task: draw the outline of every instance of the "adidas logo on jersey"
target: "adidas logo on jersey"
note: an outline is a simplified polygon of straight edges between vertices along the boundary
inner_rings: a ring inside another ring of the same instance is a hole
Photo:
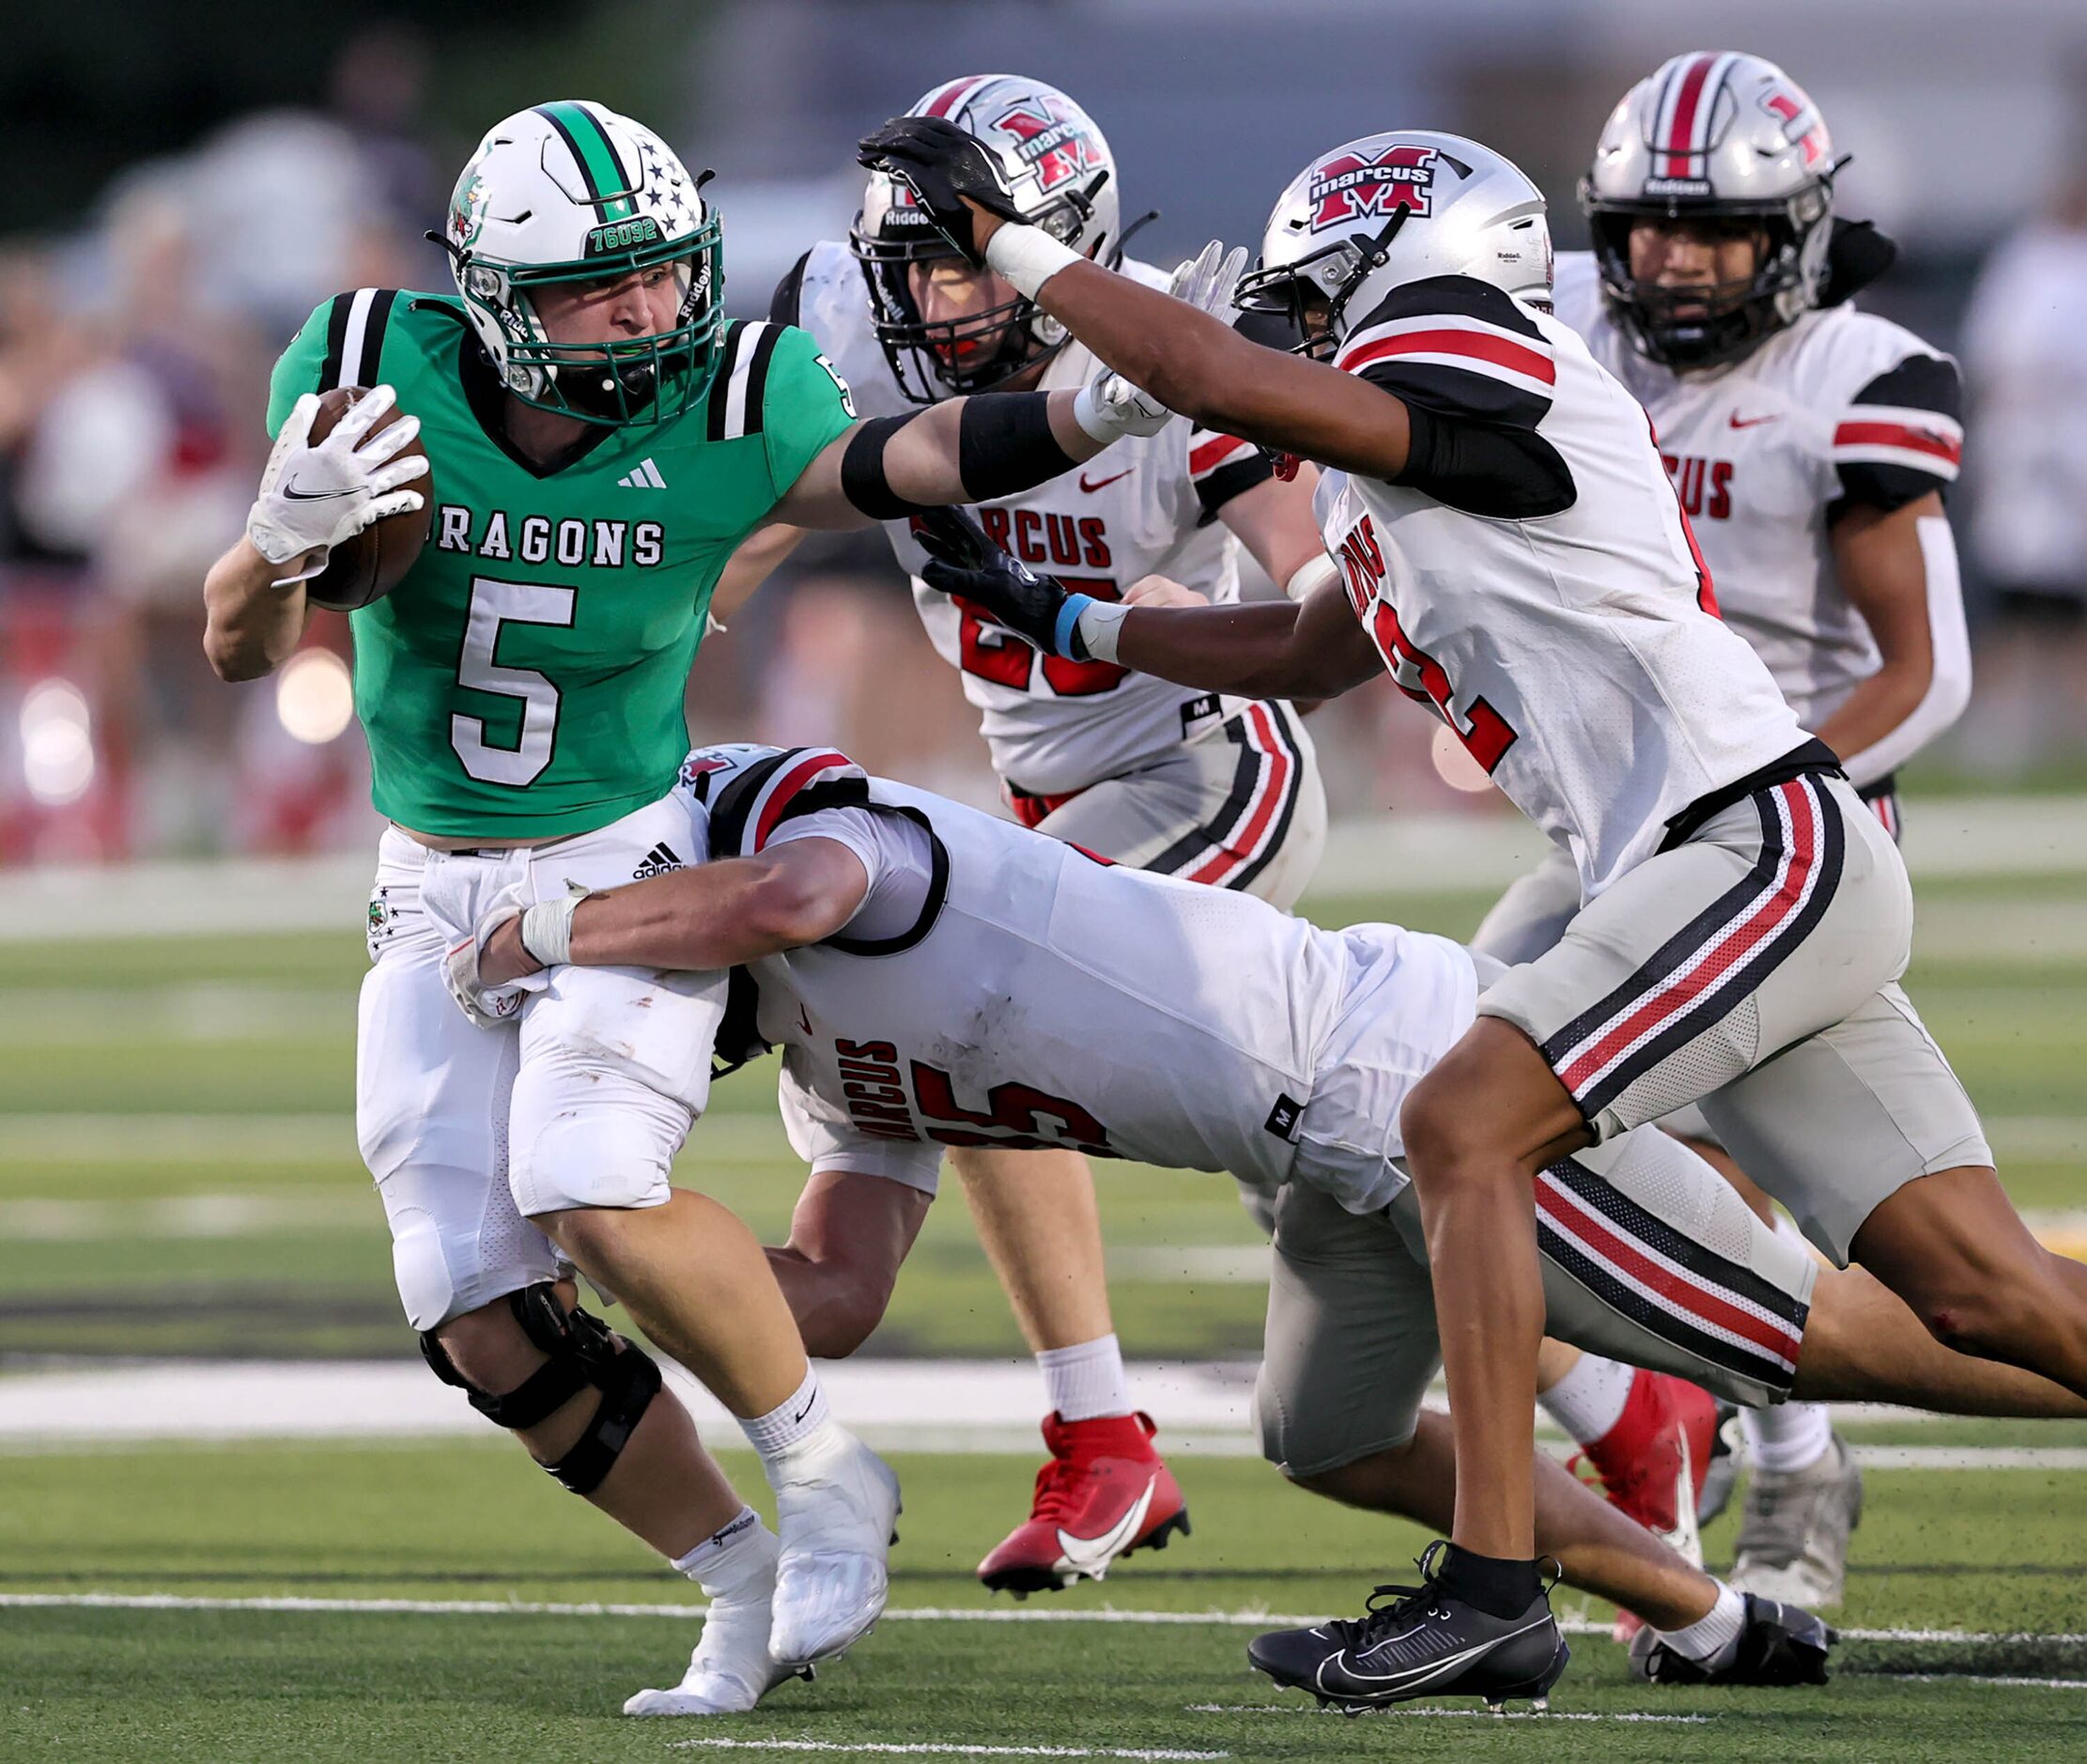
[[[687,866],[664,841],[655,845],[632,874],[632,880],[641,880],[676,871]]]
[[[648,456],[637,468],[618,480],[621,487],[660,489],[666,487],[663,478],[652,458]]]

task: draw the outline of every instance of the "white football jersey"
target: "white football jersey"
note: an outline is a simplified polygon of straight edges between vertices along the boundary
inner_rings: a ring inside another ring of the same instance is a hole
[[[759,1042],[783,1047],[782,1108],[795,1149],[815,1168],[842,1167],[930,1185],[942,1144],[1060,1147],[1167,1167],[1227,1171],[1272,1188],[1290,1175],[1298,1122],[1342,1011],[1353,959],[1346,939],[1247,895],[1107,863],[1064,843],[899,783],[869,778],[832,750],[724,748],[698,751],[684,773],[709,857],[750,856],[783,836],[829,836],[856,849],[873,881],[865,905],[840,936],[750,965]],[[1443,1020],[1417,1023],[1410,1040],[1461,1030],[1438,1001],[1472,992],[1469,956],[1445,939],[1373,926],[1416,965],[1415,1010]],[[728,1060],[746,1057],[749,998],[736,990],[719,1048]]]
[[[1220,503],[1270,474],[1257,448],[1177,418],[1152,438],[1123,438],[1071,473],[1020,495],[977,505],[973,512],[1000,547],[1078,592],[1111,600],[1147,575],[1161,573],[1222,603],[1238,598],[1237,541],[1213,517]],[[1235,713],[1248,701],[1202,693],[1110,664],[1044,657],[997,624],[927,587],[917,575],[926,559],[905,520],[884,523],[899,564],[912,576],[917,608],[935,648],[961,673],[966,697],[979,710],[994,769],[1005,781],[1032,796],[1059,796],[1121,775]],[[812,248],[796,273],[796,322],[812,333],[850,388],[864,418],[912,411],[875,337],[863,271],[844,242],[826,241]],[[1043,390],[1077,390],[1092,373],[1095,360],[1078,342],[1069,342],[1046,367]],[[1122,271],[1152,286],[1166,287],[1165,272],[1127,260]]]
[[[1472,278],[1445,275],[1402,286],[1342,341],[1336,363],[1437,416],[1444,436],[1478,429],[1485,474],[1417,487],[1327,472],[1316,495],[1321,530],[1345,578],[1351,600],[1400,689],[1433,707],[1507,797],[1573,857],[1588,901],[1660,847],[1671,820],[1698,800],[1790,756],[1807,739],[1761,661],[1711,610],[1708,587],[1644,410],[1567,326]]]
[[[1592,253],[1563,255],[1556,263],[1555,316],[1584,338],[1595,359],[1631,392],[1652,416],[1662,455],[1692,526],[1723,616],[1760,655],[1806,729],[1817,730],[1880,659],[1867,626],[1836,584],[1829,534],[1830,518],[1846,501],[1894,509],[1956,480],[1963,440],[1956,364],[1896,324],[1845,304],[1805,314],[1732,364],[1681,374],[1641,356],[1608,312]]]

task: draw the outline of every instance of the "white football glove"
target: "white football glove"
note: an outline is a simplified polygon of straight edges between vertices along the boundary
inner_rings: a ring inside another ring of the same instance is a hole
[[[306,580],[323,569],[329,549],[392,514],[419,511],[425,501],[420,492],[402,487],[429,470],[425,456],[396,457],[420,433],[419,418],[408,414],[373,436],[372,426],[395,402],[394,389],[380,384],[343,414],[324,440],[313,444],[308,436],[320,402],[315,394],[301,396],[278,434],[248,519],[247,537],[268,563],[281,567],[316,551],[316,560],[282,582]]]
[[[1104,364],[1075,396],[1074,417],[1086,433],[1105,444],[1124,436],[1148,437],[1158,433],[1175,414],[1158,399]],[[1170,281],[1168,294],[1229,323],[1231,297],[1247,255],[1242,247],[1227,254],[1220,240],[1213,240],[1194,258],[1180,265]]]
[[[480,976],[485,945],[501,927],[525,911],[526,890],[518,882],[500,891],[479,920],[472,934],[450,947],[444,960],[444,981],[453,998],[468,1019],[483,1029],[498,1028],[517,1018],[527,994],[542,988],[546,982],[540,973],[500,986],[487,986]]]

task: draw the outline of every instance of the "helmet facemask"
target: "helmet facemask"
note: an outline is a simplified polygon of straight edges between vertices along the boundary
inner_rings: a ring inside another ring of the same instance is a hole
[[[1297,339],[1289,351],[1318,361],[1331,361],[1347,332],[1346,306],[1371,271],[1384,264],[1385,254],[1411,210],[1399,206],[1374,239],[1367,241],[1351,235],[1289,263],[1270,268],[1258,267],[1240,278],[1232,302],[1239,311],[1278,317],[1290,326]]]
[[[850,232],[850,249],[862,269],[870,296],[873,333],[903,394],[913,403],[926,405],[948,397],[991,391],[1055,356],[1070,339],[1065,328],[1033,301],[1020,295],[952,320],[926,321],[911,286],[914,267],[963,260],[932,227],[901,220],[907,209],[894,206],[879,224],[859,214]],[[1070,194],[1033,222],[1059,240],[1075,240],[1085,220],[1077,196]],[[1112,269],[1121,256],[1120,248],[1104,260]]]
[[[598,426],[622,426],[665,422],[686,411],[705,395],[719,365],[723,331],[720,218],[708,207],[693,233],[667,237],[649,217],[602,224],[591,236],[606,248],[574,260],[535,266],[481,258],[472,246],[430,234],[450,252],[457,284],[504,389],[524,404]],[[645,336],[588,343],[555,342],[549,336],[531,291],[560,284],[611,281],[663,266],[671,267],[679,296],[670,328]]]

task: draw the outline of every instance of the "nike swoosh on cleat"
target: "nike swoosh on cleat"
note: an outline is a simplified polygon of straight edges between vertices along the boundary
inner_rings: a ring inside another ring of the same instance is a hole
[[[1409,1683],[1426,1683],[1446,1671],[1454,1669],[1496,1648],[1541,1627],[1546,1618],[1509,1632],[1474,1645],[1454,1655],[1428,1663],[1425,1667],[1407,1668],[1390,1673],[1372,1673],[1356,1670],[1346,1649],[1320,1667],[1320,1680],[1322,1686],[1326,1665],[1341,1663],[1348,1677],[1356,1681],[1394,1688]],[[1385,1644],[1378,1644],[1370,1652],[1378,1652]]]
[[[1060,1526],[1056,1533],[1060,1551],[1060,1572],[1069,1571],[1101,1579],[1112,1559],[1129,1547],[1142,1528],[1154,1493],[1155,1480],[1150,1478],[1144,1490],[1116,1524],[1095,1538],[1079,1538]]]
[[[1099,481],[1090,484],[1084,472],[1079,476],[1079,487],[1086,492],[1092,493],[1131,474],[1134,467]]]

